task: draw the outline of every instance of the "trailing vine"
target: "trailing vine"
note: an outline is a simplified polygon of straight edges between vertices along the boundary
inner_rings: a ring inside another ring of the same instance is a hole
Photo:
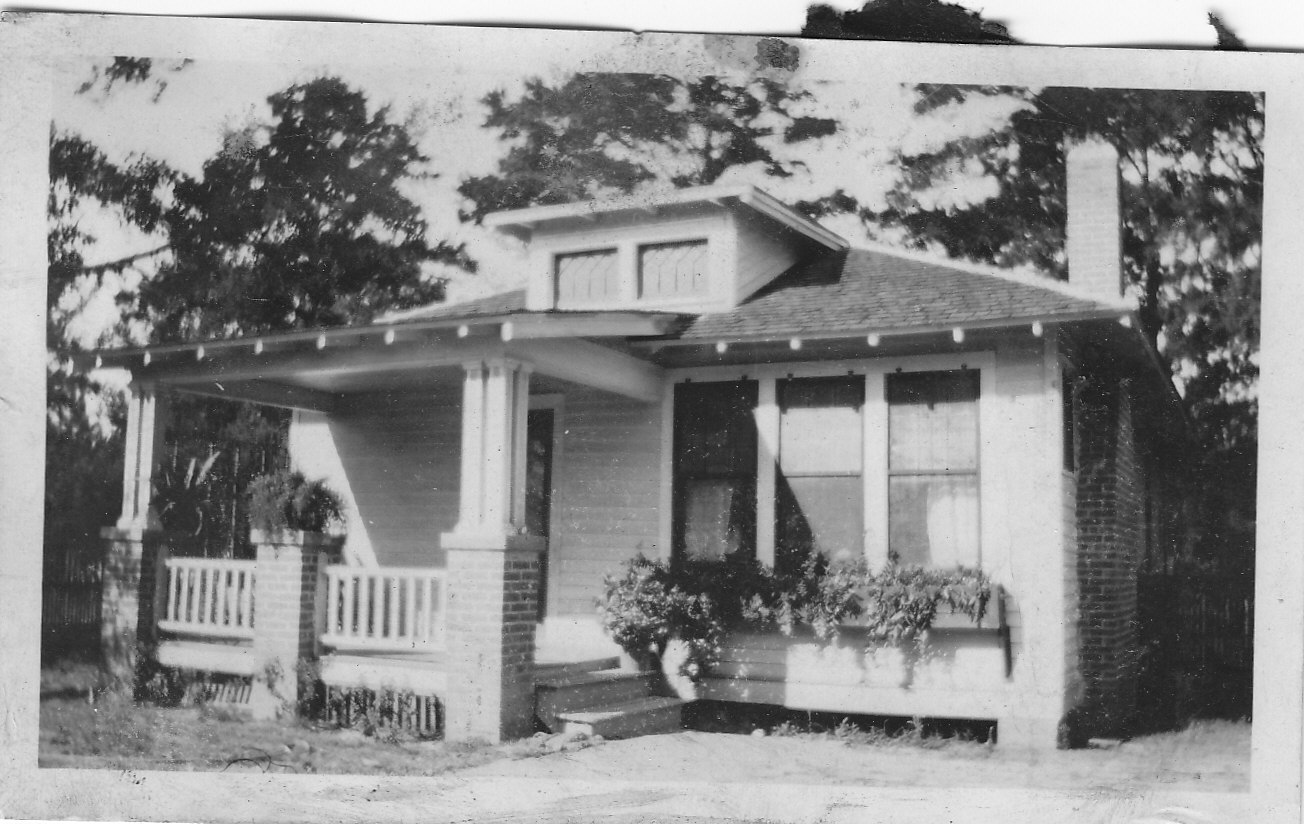
[[[836,638],[845,626],[864,627],[871,643],[896,645],[909,638],[919,639],[944,606],[979,623],[993,594],[989,578],[981,571],[960,567],[949,570],[933,570],[891,562],[877,571],[864,564],[831,564],[821,555],[813,555],[797,571],[779,573],[740,553],[733,553],[717,560],[692,559],[673,564],[638,555],[626,563],[623,572],[607,576],[599,609],[605,630],[628,654],[641,661],[662,657],[672,638],[686,643],[689,653],[679,672],[695,679],[719,661],[725,634],[734,629],[776,629],[788,636],[804,625],[822,642]]]

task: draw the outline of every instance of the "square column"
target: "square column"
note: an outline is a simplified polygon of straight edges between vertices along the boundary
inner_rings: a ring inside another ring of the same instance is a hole
[[[459,520],[453,534],[495,536],[520,533],[525,525],[525,455],[530,366],[507,358],[466,363],[463,397]]]
[[[124,445],[123,500],[121,514],[117,524],[118,529],[160,529],[161,525],[158,514],[152,507],[153,481],[163,454],[164,435],[169,409],[169,397],[152,384],[133,383],[128,390],[128,412]]]
[[[316,659],[320,627],[318,619],[325,607],[325,567],[339,560],[343,541],[339,537],[293,531],[268,533],[253,529],[250,540],[255,544],[257,564],[254,580],[255,628],[253,652],[257,660],[250,705],[253,715],[261,719],[295,714],[299,699],[298,669],[300,661]]]
[[[124,456],[122,509],[115,527],[104,528],[101,533],[105,548],[102,593],[101,649],[106,669],[115,685],[124,688],[136,686],[142,663],[154,657],[156,584],[167,542],[157,512],[151,507],[153,479],[163,452],[163,437],[168,414],[168,397],[152,385],[133,382],[128,391],[128,410]]]
[[[534,651],[540,571],[539,554],[547,544],[544,537],[525,534],[525,472],[529,377],[529,366],[506,358],[465,364],[459,522],[455,530],[440,536],[447,559],[447,639],[449,678],[446,705],[445,736],[450,740],[500,740],[528,735],[534,728]]]

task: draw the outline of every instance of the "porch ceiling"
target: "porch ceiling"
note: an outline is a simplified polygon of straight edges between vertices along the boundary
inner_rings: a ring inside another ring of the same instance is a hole
[[[198,352],[189,359],[154,360],[131,369],[135,381],[165,385],[182,392],[290,408],[328,411],[347,396],[375,392],[460,392],[466,363],[505,358],[532,365],[535,391],[558,391],[563,380],[651,402],[659,396],[663,373],[659,367],[635,355],[586,340],[554,338],[503,341],[500,335],[470,329],[464,334],[431,335],[414,340],[387,342],[383,339],[357,341],[348,346],[321,346],[311,340],[272,351],[226,347],[210,353]]]
[[[380,391],[438,391],[459,381],[466,363],[504,358],[532,365],[536,383],[551,377],[646,401],[660,398],[663,370],[623,344],[627,337],[663,334],[675,316],[614,312],[579,313],[517,314],[479,318],[444,318],[425,321],[286,333],[261,337],[131,349],[105,350],[76,357],[81,368],[120,367],[130,371],[134,382],[175,387],[179,391],[294,408],[327,410],[346,395]]]

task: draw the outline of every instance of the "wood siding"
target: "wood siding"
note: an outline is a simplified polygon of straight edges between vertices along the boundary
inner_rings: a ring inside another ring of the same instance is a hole
[[[329,417],[314,413],[297,413],[291,428],[290,448],[293,464],[310,477],[322,477],[344,498],[348,534],[345,555],[358,563],[394,566],[443,566],[445,557],[439,547],[439,534],[451,530],[457,521],[460,437],[460,390],[438,393],[386,393],[355,396]]]
[[[740,303],[797,262],[803,239],[791,231],[779,229],[769,222],[737,217],[733,220],[737,233],[736,271],[733,280],[733,302]]]
[[[641,403],[577,386],[565,395],[557,462],[554,467],[553,544],[549,549],[550,616],[593,616],[605,574],[617,571],[623,561],[640,551],[653,558],[659,554],[659,521],[661,420],[659,403]]]

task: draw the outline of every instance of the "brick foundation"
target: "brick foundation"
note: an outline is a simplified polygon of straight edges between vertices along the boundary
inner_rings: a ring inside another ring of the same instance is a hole
[[[324,594],[321,579],[325,566],[338,561],[342,541],[338,538],[307,533],[287,532],[270,534],[254,531],[251,538],[256,547],[257,568],[254,585],[255,633],[253,648],[258,661],[250,699],[250,709],[256,717],[272,717],[295,710],[298,700],[298,665],[300,660],[316,658],[319,632],[318,619]]]
[[[447,554],[447,640],[449,673],[445,735],[448,740],[482,739],[493,742],[529,735],[534,729],[534,659],[541,539],[511,536],[500,540],[504,546],[460,548],[457,535],[445,535],[443,544]]]

